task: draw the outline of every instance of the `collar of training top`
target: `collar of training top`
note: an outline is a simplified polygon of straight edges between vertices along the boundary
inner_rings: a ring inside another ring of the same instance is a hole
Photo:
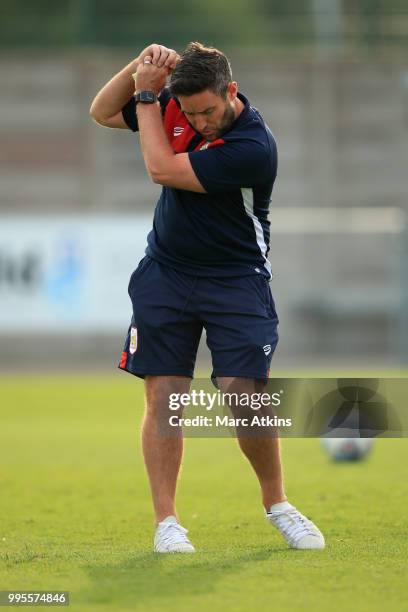
[[[244,108],[240,114],[233,123],[230,129],[215,141],[208,143],[206,140],[193,126],[182,111],[181,106],[177,98],[172,96],[166,106],[164,114],[164,127],[172,147],[175,153],[181,153],[191,150],[190,145],[195,150],[216,146],[223,143],[222,136],[232,130],[245,124],[248,119],[250,111],[250,104],[247,98],[238,91],[237,97],[244,103]]]

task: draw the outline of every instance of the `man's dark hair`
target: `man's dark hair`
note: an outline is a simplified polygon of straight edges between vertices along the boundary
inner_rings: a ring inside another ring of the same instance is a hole
[[[182,53],[176,67],[171,75],[170,82],[170,91],[172,95],[176,97],[180,95],[189,96],[203,91],[208,89],[214,93],[225,98],[228,86],[232,79],[231,67],[227,58],[222,52],[215,48],[211,47],[206,47],[198,42],[191,42]]]

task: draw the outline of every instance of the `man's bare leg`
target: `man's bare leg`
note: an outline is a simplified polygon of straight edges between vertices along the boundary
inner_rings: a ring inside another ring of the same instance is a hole
[[[255,434],[249,437],[242,434],[240,430],[237,430],[238,441],[241,449],[251,464],[258,478],[261,487],[262,499],[264,507],[268,511],[273,504],[288,500],[284,490],[282,465],[280,454],[280,443],[278,435],[272,435],[269,437],[257,437]],[[262,392],[259,381],[246,378],[221,377],[217,379],[219,387],[222,392],[245,393],[249,394]]]
[[[150,483],[153,503],[157,524],[169,515],[176,515],[175,501],[177,482],[183,451],[182,428],[174,428],[168,437],[163,431],[158,431],[159,421],[164,428],[170,415],[169,408],[169,394],[174,393],[187,393],[190,387],[191,379],[186,377],[170,376],[147,376],[145,380],[145,414],[142,429],[142,444],[144,459]]]
[[[238,441],[241,449],[250,462],[258,478],[261,487],[262,499],[265,510],[269,511],[270,507],[274,504],[287,500],[284,490],[282,467],[280,455],[280,445],[278,437],[266,438],[249,438],[239,437]]]

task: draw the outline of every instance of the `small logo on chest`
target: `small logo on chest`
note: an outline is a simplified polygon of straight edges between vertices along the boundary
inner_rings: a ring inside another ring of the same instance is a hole
[[[176,138],[176,136],[180,136],[183,132],[184,131],[184,127],[175,126],[173,130],[173,134]]]

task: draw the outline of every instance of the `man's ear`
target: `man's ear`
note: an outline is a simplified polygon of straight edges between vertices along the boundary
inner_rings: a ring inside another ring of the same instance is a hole
[[[238,86],[237,82],[233,81],[228,85],[228,86],[227,90],[230,101],[234,101],[237,96],[238,90]]]

